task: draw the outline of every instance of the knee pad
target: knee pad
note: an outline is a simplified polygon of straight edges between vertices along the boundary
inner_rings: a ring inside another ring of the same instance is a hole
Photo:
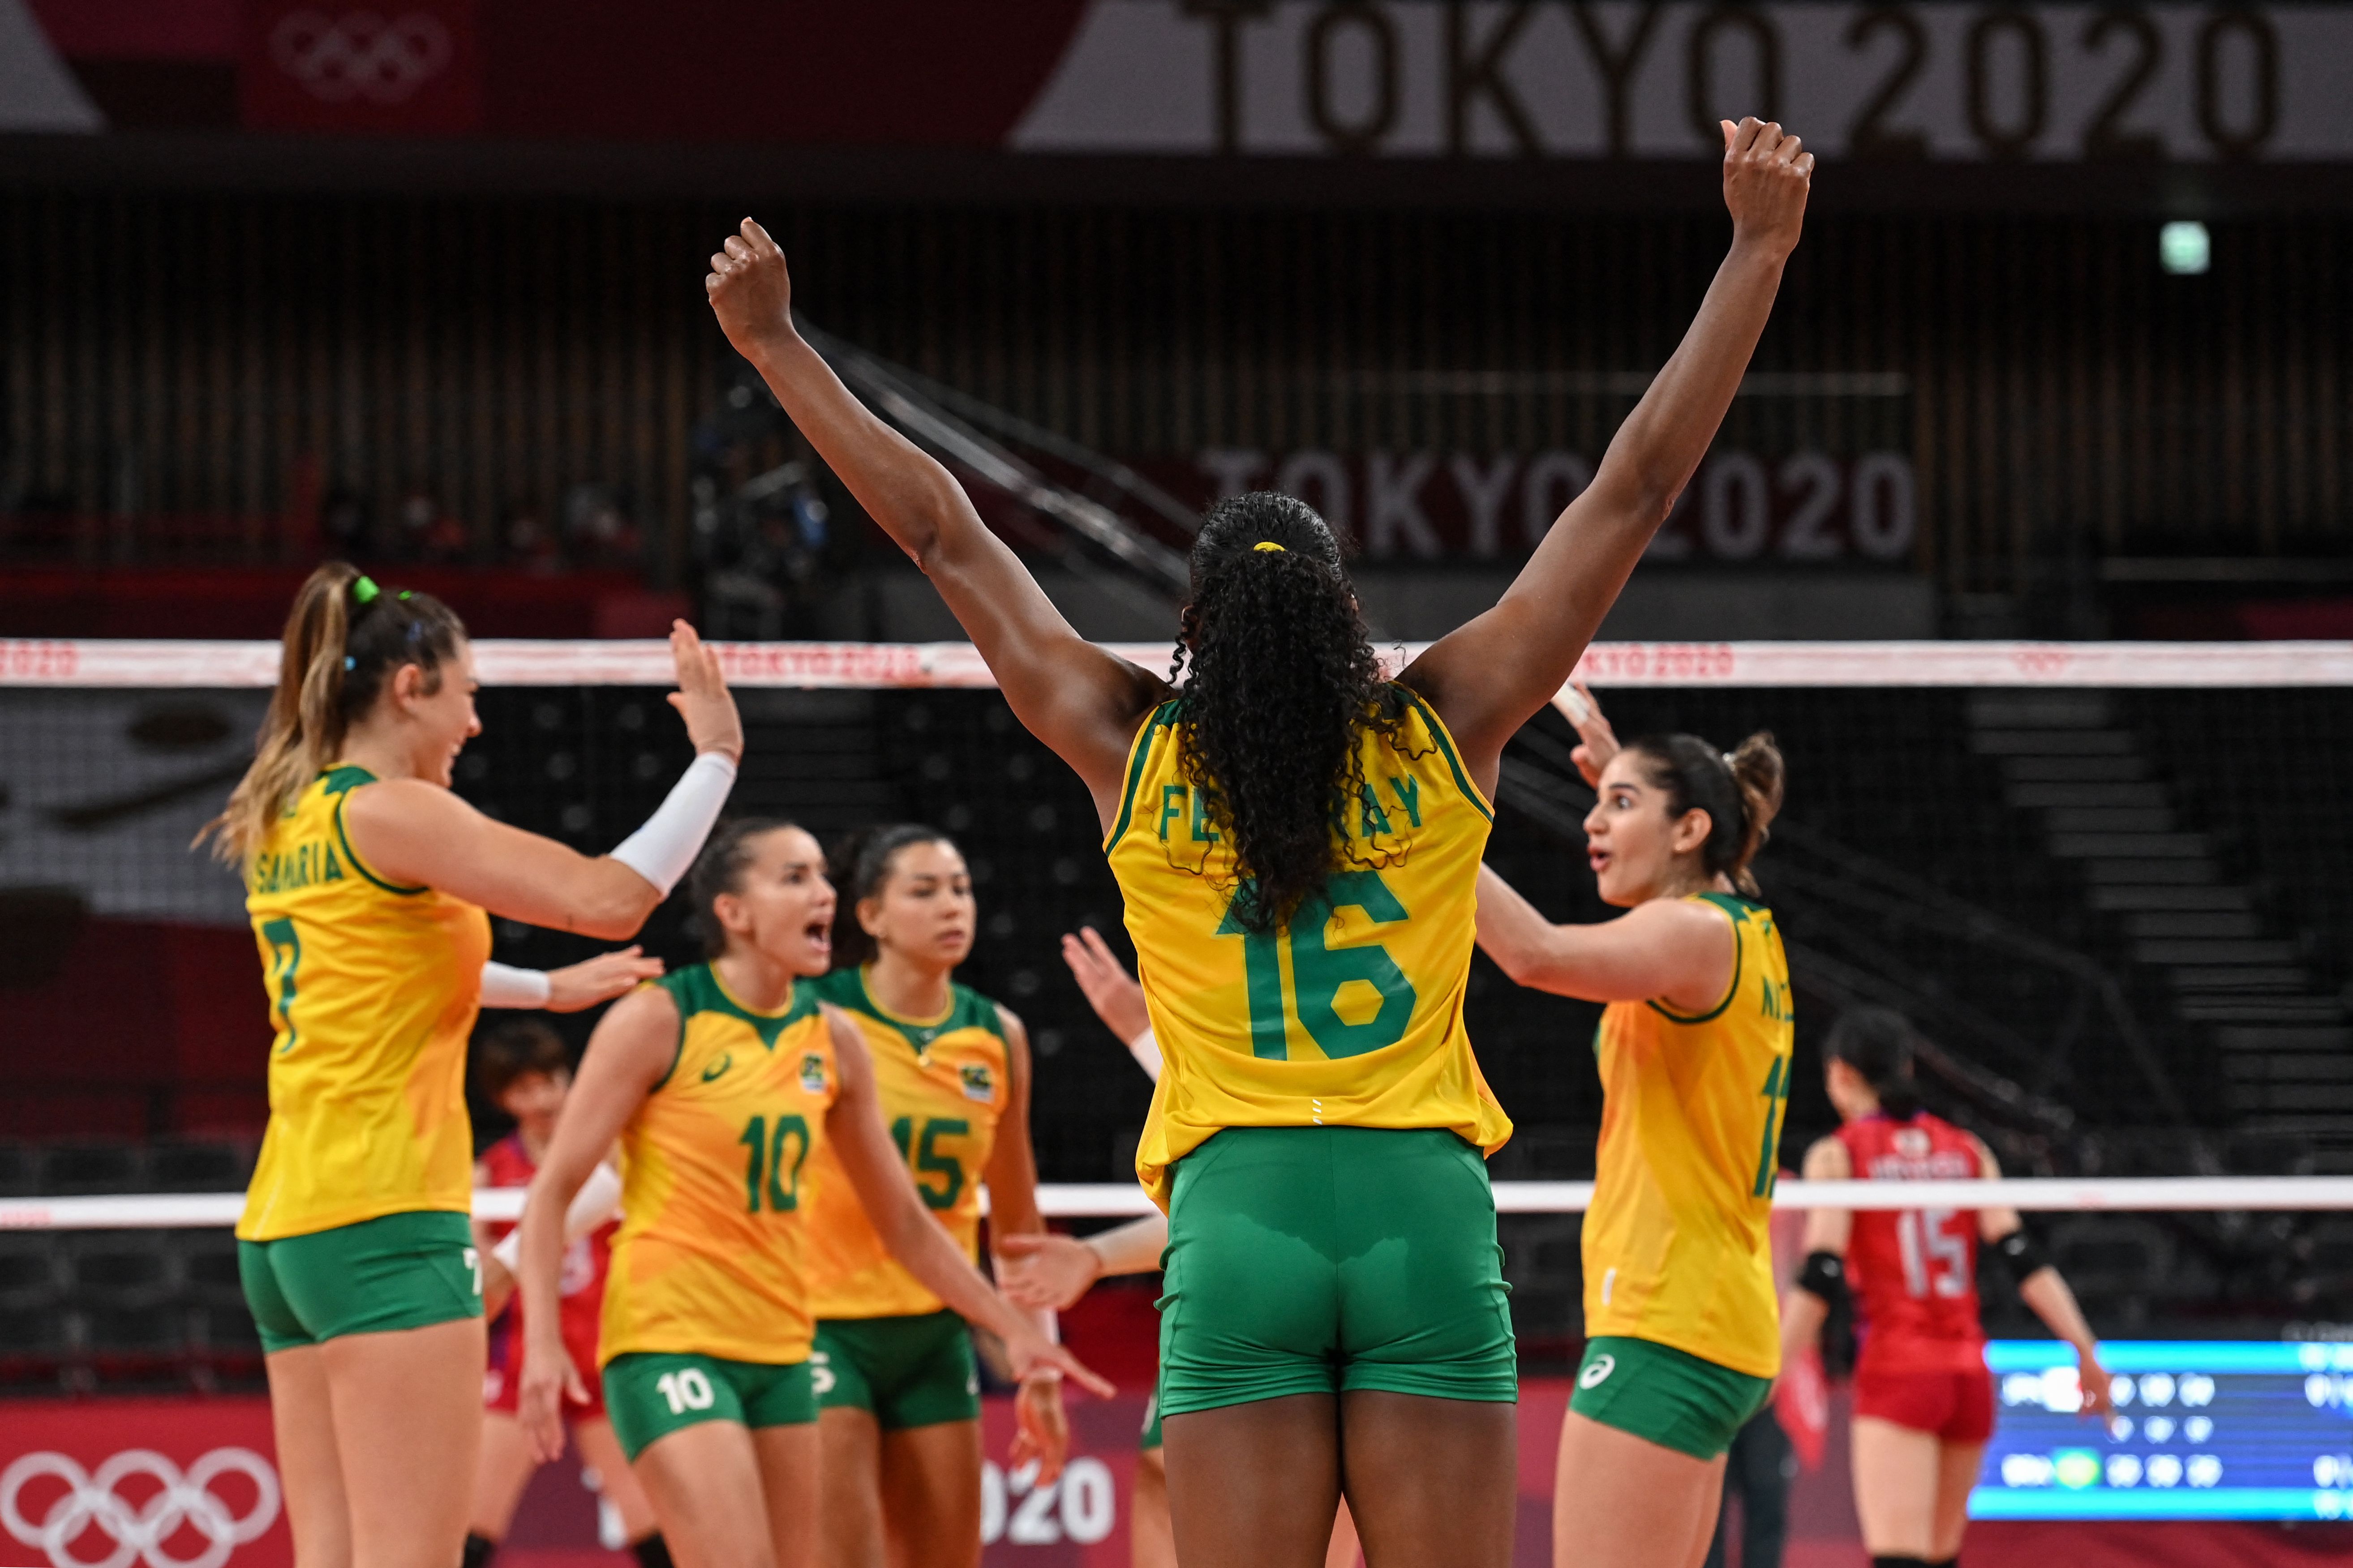
[[[499,1542],[470,1531],[465,1538],[461,1556],[461,1568],[486,1568],[498,1550]]]
[[[673,1562],[662,1534],[658,1530],[631,1543],[628,1548],[641,1568],[673,1568]]]

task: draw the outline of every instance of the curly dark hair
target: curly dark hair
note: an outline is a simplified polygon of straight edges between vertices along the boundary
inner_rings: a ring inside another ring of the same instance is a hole
[[[1288,495],[1260,490],[1222,500],[1211,507],[1191,552],[1191,597],[1182,613],[1171,681],[1190,664],[1177,712],[1182,774],[1206,801],[1208,819],[1230,845],[1236,859],[1233,914],[1245,928],[1263,931],[1282,926],[1354,854],[1345,814],[1366,791],[1357,740],[1368,726],[1399,738],[1407,704],[1382,675],[1332,531],[1313,508]]]

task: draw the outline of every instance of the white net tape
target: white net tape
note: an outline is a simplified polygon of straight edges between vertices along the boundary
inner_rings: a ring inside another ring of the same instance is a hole
[[[2189,1177],[2168,1178],[1781,1182],[1773,1199],[1776,1208],[1838,1207],[1859,1210],[1973,1209],[2000,1206],[2037,1212],[2219,1211],[2271,1212],[2353,1209],[2353,1177]],[[0,1199],[0,1230],[58,1230],[216,1227],[235,1225],[245,1205],[243,1194],[223,1193]],[[1139,1187],[1126,1184],[1042,1184],[1038,1193],[1042,1214],[1058,1218],[1131,1216],[1152,1213],[1152,1203]],[[1590,1205],[1591,1182],[1495,1182],[1496,1209],[1504,1214],[1581,1213]],[[475,1194],[474,1215],[481,1220],[512,1221],[522,1215],[524,1188],[485,1189]]]
[[[1588,648],[1575,677],[1597,687],[2261,687],[2353,685],[2353,642],[2079,643],[1918,641],[1876,642],[1596,643]],[[0,687],[171,688],[268,688],[276,680],[280,645],[267,641],[0,639]],[[781,642],[714,644],[731,681],[744,687],[840,688],[987,688],[996,683],[972,645]],[[658,640],[540,641],[486,639],[475,643],[479,677],[491,686],[667,685],[674,679],[667,644]],[[1166,668],[1168,646],[1126,644],[1110,649],[1149,668]],[[1410,658],[1427,644],[1390,645],[1389,658]]]
[[[2197,688],[2353,686],[2353,642],[2059,643],[1931,642],[1597,643],[1588,649],[1575,678],[1597,687],[1909,687]],[[1887,1210],[2005,1206],[2031,1211],[2353,1210],[2353,1177],[2193,1177],[2143,1179],[2008,1179],[1986,1182],[1782,1182],[1775,1205]],[[273,641],[0,639],[0,688],[269,688],[276,679],[280,647]],[[732,682],[746,688],[989,688],[996,683],[970,644],[723,643],[715,645]],[[475,644],[479,676],[491,686],[667,685],[673,678],[667,643],[656,639],[554,641],[483,639]],[[81,1229],[232,1226],[244,1203],[237,1193],[0,1199],[0,1229]],[[1042,1212],[1053,1217],[1112,1217],[1149,1213],[1149,1199],[1130,1184],[1041,1186]],[[1582,1213],[1593,1191],[1588,1183],[1500,1182],[1493,1188],[1500,1213]],[[520,1189],[478,1194],[477,1216],[510,1220],[521,1212]],[[1111,644],[1112,651],[1151,668],[1166,665],[1166,646]],[[1389,660],[1409,658],[1425,645],[1393,645]]]

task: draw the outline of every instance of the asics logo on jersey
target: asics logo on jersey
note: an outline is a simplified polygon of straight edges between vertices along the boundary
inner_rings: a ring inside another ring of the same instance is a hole
[[[0,1473],[0,1523],[18,1542],[39,1548],[55,1568],[127,1568],[138,1562],[149,1568],[224,1568],[234,1548],[260,1539],[279,1516],[281,1496],[278,1476],[268,1459],[244,1447],[227,1447],[207,1452],[184,1473],[167,1457],[151,1450],[132,1449],[115,1454],[90,1473],[63,1453],[25,1453]],[[255,1498],[244,1514],[234,1513],[211,1489],[216,1479],[229,1472],[244,1477]],[[72,1545],[91,1529],[115,1542],[115,1551],[102,1559],[83,1560],[73,1553]],[[37,1521],[26,1517],[23,1505],[28,1491],[46,1492],[42,1479],[64,1485]],[[160,1487],[134,1504],[121,1495],[121,1483],[135,1475]],[[191,1555],[180,1556],[164,1546],[185,1528],[206,1543]]]
[[[1603,1354],[1597,1357],[1580,1372],[1577,1380],[1579,1388],[1589,1390],[1598,1386],[1614,1373],[1616,1363],[1613,1355]]]
[[[728,1053],[705,1067],[701,1075],[701,1082],[710,1083],[727,1071],[732,1065],[732,1053]]]

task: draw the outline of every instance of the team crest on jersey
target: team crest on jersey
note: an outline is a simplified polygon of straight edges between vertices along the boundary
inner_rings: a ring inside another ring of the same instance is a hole
[[[1892,1142],[1895,1151],[1905,1158],[1918,1159],[1926,1156],[1931,1151],[1931,1139],[1926,1131],[1918,1128],[1906,1127],[1897,1130],[1893,1136]]]
[[[962,1089],[966,1098],[977,1101],[987,1102],[993,1100],[995,1090],[994,1075],[986,1064],[967,1064],[960,1067],[959,1073]]]
[[[799,1069],[800,1082],[805,1090],[813,1094],[824,1093],[827,1084],[826,1065],[823,1056],[817,1052],[807,1052],[801,1058]]]

